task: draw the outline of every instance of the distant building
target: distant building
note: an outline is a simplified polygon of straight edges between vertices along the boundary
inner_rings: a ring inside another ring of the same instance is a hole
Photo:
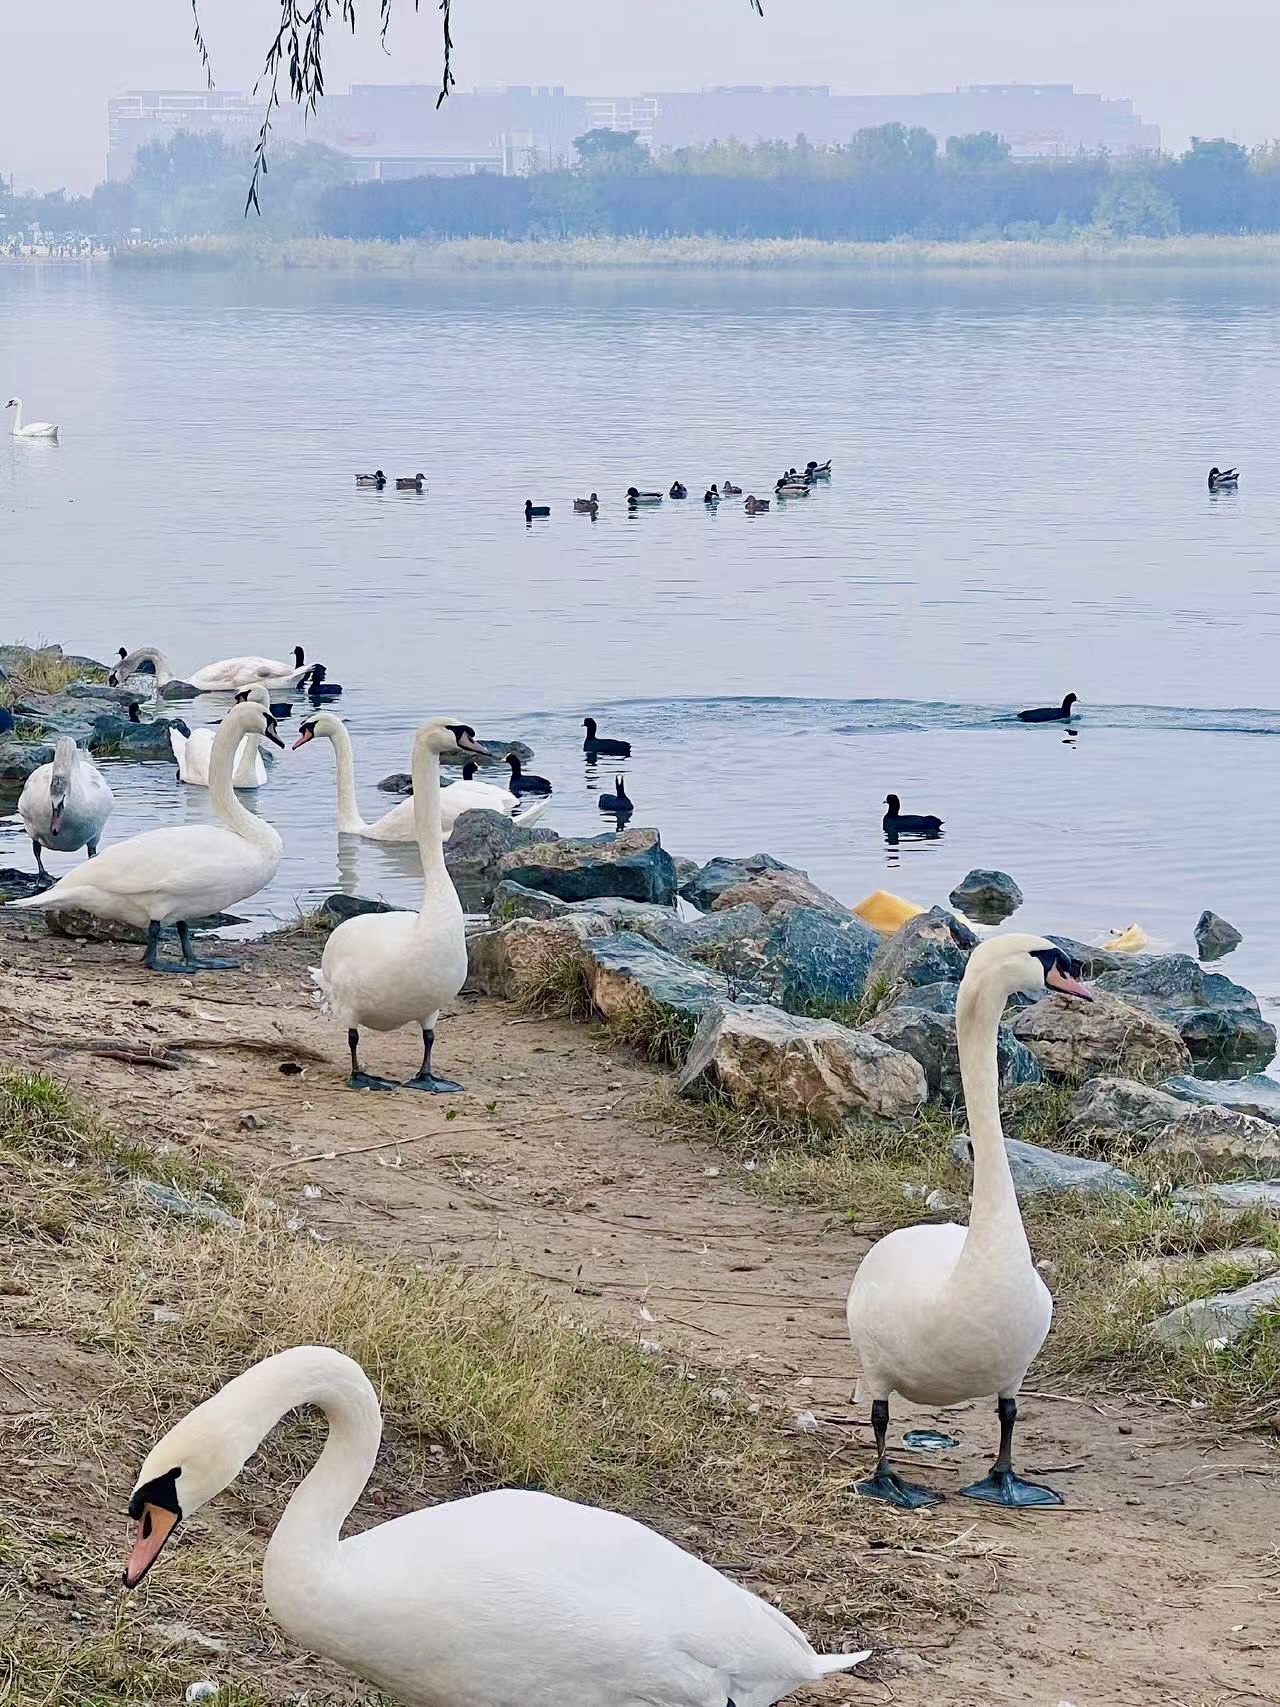
[[[1065,156],[1102,150],[1117,156],[1159,149],[1159,127],[1142,123],[1128,100],[1110,100],[1060,84],[978,84],[944,93],[894,96],[837,95],[824,85],[719,87],[695,92],[573,96],[560,86],[515,86],[455,93],[437,110],[437,86],[361,84],[344,95],[328,95],[309,121],[286,104],[272,125],[277,138],[321,142],[351,158],[354,178],[406,178],[425,174],[508,173],[573,161],[573,138],[594,127],[634,132],[652,150],[726,141],[792,140],[801,133],[813,143],[844,143],[860,128],[894,122],[925,127],[944,144],[948,136],[986,130],[996,132],[1019,158]],[[131,91],[108,102],[108,180],[127,178],[139,147],[182,129],[218,131],[230,140],[252,140],[258,133],[264,110],[262,97],[219,91]]]

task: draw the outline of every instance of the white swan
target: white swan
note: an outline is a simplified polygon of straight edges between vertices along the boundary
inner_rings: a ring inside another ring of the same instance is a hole
[[[272,1616],[294,1640],[408,1707],[519,1707],[523,1703],[563,1703],[567,1707],[726,1707],[768,1707],[797,1687],[858,1665],[869,1653],[819,1655],[789,1617],[632,1518],[533,1491],[504,1489],[417,1510],[341,1539],[340,1532],[374,1466],[382,1428],[378,1400],[360,1365],[333,1349],[305,1346],[285,1350],[250,1367],[175,1425],[146,1457],[127,1510],[138,1526],[123,1575],[127,1588],[139,1584],[178,1525],[231,1484],[276,1422],[296,1408],[314,1404],[325,1412],[329,1433],[321,1458],[289,1500],[268,1545],[263,1566],[263,1594]]]
[[[22,419],[22,410],[23,406],[21,398],[11,398],[4,407],[15,411],[12,433],[12,437],[27,439],[45,439],[58,440],[59,429],[57,425],[47,422],[32,422],[24,425]]]
[[[53,760],[38,767],[26,781],[18,801],[18,813],[32,841],[38,872],[49,881],[42,859],[43,848],[68,853],[85,846],[89,859],[95,857],[103,827],[114,806],[114,795],[89,754],[82,752],[73,738],[65,735],[56,742]]]
[[[409,843],[419,840],[412,798],[403,801],[370,824],[361,817],[357,801],[352,740],[344,722],[332,713],[324,712],[301,721],[299,737],[294,743],[294,751],[318,738],[331,741],[335,756],[339,832],[387,843]],[[519,804],[515,796],[490,785],[458,782],[440,791],[441,840],[448,840],[459,813],[479,806],[509,813]],[[525,825],[531,824],[546,810],[546,800],[513,816],[515,822]]]
[[[997,1068],[998,1028],[1007,1000],[1015,992],[1041,993],[1046,987],[1091,1000],[1065,955],[1042,937],[1014,934],[986,940],[971,955],[956,1002],[959,1052],[974,1168],[970,1225],[919,1225],[889,1233],[868,1252],[857,1271],[847,1302],[848,1329],[861,1366],[857,1397],[870,1396],[878,1457],[875,1474],[857,1490],[907,1508],[935,1503],[942,1496],[908,1485],[887,1466],[885,1442],[891,1393],[927,1406],[946,1406],[995,1393],[1000,1424],[1000,1450],[989,1476],[961,1492],[1006,1507],[1062,1504],[1056,1492],[1020,1480],[1012,1470],[1011,1447],[1018,1391],[1051,1326],[1052,1298],[1033,1264],[1009,1168],[1000,1119]]]
[[[109,674],[108,684],[115,687],[138,672],[144,666],[149,666],[158,690],[173,681],[183,680],[201,692],[235,692],[255,684],[280,689],[296,687],[311,668],[304,663],[304,648],[294,647],[294,666],[281,661],[252,655],[217,661],[201,667],[185,678],[179,678],[165,655],[155,647],[142,647],[123,655]]]
[[[444,862],[440,821],[439,756],[455,747],[481,752],[470,726],[435,719],[419,728],[412,748],[413,808],[424,878],[424,895],[419,913],[398,912],[359,915],[341,923],[327,939],[320,967],[311,969],[326,1007],[346,1029],[351,1059],[351,1089],[395,1090],[395,1082],[362,1073],[358,1061],[359,1028],[390,1032],[413,1022],[421,1027],[424,1049],[421,1068],[405,1088],[431,1092],[456,1092],[463,1087],[433,1074],[431,1059],[438,1010],[460,992],[468,970],[463,909]]]
[[[215,733],[211,728],[199,728],[187,736],[178,728],[170,726],[170,742],[181,782],[198,787],[209,787],[209,768]],[[247,736],[241,741],[233,775],[233,786],[238,789],[256,788],[266,784],[267,773],[256,738]],[[257,685],[244,692],[244,699],[264,707],[270,712],[270,696],[264,687]]]
[[[236,752],[244,736],[265,738],[282,747],[273,719],[258,704],[244,703],[233,707],[215,734],[211,760],[210,800],[222,825],[183,825],[155,829],[115,844],[38,895],[8,903],[14,907],[82,908],[96,915],[148,930],[143,965],[155,971],[188,971],[233,967],[234,961],[196,959],[191,949],[187,922],[216,913],[256,893],[275,875],[284,849],[277,831],[238,802],[230,778]],[[181,966],[158,961],[159,928],[168,922],[176,925],[183,956]]]

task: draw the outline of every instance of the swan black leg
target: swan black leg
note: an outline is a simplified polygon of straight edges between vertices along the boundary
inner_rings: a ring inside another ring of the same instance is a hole
[[[159,950],[161,925],[153,920],[148,926],[143,962],[144,967],[151,971],[166,973],[186,973],[191,969],[182,963],[163,962],[159,958]]]
[[[42,852],[43,852],[41,844],[33,838],[32,843],[38,875],[43,889],[52,886],[54,880],[43,865]]]
[[[463,1086],[453,1081],[435,1076],[431,1067],[431,1058],[434,1041],[434,1032],[424,1027],[423,1032],[424,1051],[423,1060],[417,1076],[406,1083],[405,1088],[439,1094],[460,1092],[464,1090]]]
[[[97,856],[98,848],[97,840],[87,843],[87,858],[91,859]]]
[[[359,1033],[355,1027],[348,1029],[348,1045],[350,1053],[352,1071],[348,1081],[348,1087],[357,1090],[368,1090],[391,1091],[399,1088],[394,1081],[364,1073],[360,1068],[358,1060]]]
[[[908,1484],[888,1466],[886,1440],[889,1417],[888,1400],[877,1400],[872,1403],[871,1416],[877,1451],[876,1470],[871,1478],[855,1485],[855,1491],[859,1496],[878,1499],[907,1510],[931,1506],[941,1502],[943,1496],[936,1492]]]
[[[185,921],[178,921],[176,927],[183,956],[184,967],[189,971],[208,970],[225,970],[238,969],[242,963],[235,960],[223,958],[200,958],[195,955],[190,941],[189,926]]]
[[[1000,1397],[996,1406],[1001,1428],[998,1455],[987,1477],[961,1490],[963,1496],[1006,1507],[1031,1507],[1062,1506],[1065,1502],[1057,1492],[1045,1486],[1022,1481],[1012,1469],[1012,1437],[1017,1415],[1016,1400],[1012,1397]]]

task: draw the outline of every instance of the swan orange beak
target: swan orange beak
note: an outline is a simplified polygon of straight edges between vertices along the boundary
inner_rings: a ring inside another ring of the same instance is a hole
[[[1046,987],[1087,1002],[1093,1001],[1093,994],[1085,984],[1055,966],[1050,968],[1045,977]]]
[[[470,751],[485,756],[489,756],[486,751],[475,739],[464,732],[458,739],[457,745],[463,750]]]
[[[133,1589],[141,1583],[180,1520],[178,1513],[147,1502],[138,1524],[133,1545],[124,1568],[123,1579],[126,1588]]]
[[[296,750],[314,740],[314,731],[309,728],[304,728],[297,739],[292,746],[292,750]]]

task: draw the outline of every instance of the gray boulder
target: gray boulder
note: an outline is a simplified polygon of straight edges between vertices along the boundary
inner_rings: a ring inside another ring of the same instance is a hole
[[[1030,1049],[1048,1075],[1064,1079],[1086,1079],[1103,1073],[1145,1078],[1161,1076],[1190,1066],[1190,1055],[1176,1030],[1168,1023],[1113,996],[1098,994],[1091,1003],[1051,994],[1018,1013],[1013,1023],[1014,1035]]]
[[[729,1002],[729,988],[724,978],[706,968],[690,964],[658,948],[640,936],[626,931],[587,940],[582,946],[582,960],[593,1005],[607,1019],[625,1018],[648,1005],[692,1028],[707,1007]]]
[[[35,871],[28,872],[17,868],[2,868],[0,872],[0,902],[20,899],[36,893],[45,886]]]
[[[941,982],[918,986],[913,986],[902,1000],[913,1008],[941,1014],[955,1015],[959,988],[958,982]]]
[[[1138,1181],[1127,1172],[1102,1161],[1061,1153],[1017,1139],[1007,1138],[1005,1142],[1016,1195],[1022,1201],[1038,1196],[1057,1193],[1141,1195],[1142,1189]],[[952,1156],[963,1166],[971,1166],[968,1138],[961,1136],[952,1143]]]
[[[857,917],[841,918],[813,907],[799,906],[772,914],[773,925],[763,946],[763,977],[775,1000],[790,1012],[803,1012],[813,1007],[851,1005],[863,995],[881,939]],[[738,908],[723,916],[732,917]]]
[[[168,682],[157,689],[157,698],[167,702],[189,701],[200,697],[201,690],[187,682],[175,679]]]
[[[1106,949],[1083,943],[1065,936],[1050,934],[1046,939],[1062,950],[1067,957],[1080,967],[1084,978],[1093,979],[1124,964],[1129,957]]]
[[[712,911],[721,893],[768,872],[789,872],[804,876],[766,853],[741,858],[715,857],[680,882],[680,894],[694,906],[705,912]]]
[[[1211,910],[1204,910],[1196,924],[1194,934],[1200,961],[1213,961],[1229,953],[1243,941],[1242,933]]]
[[[30,744],[13,741],[0,741],[0,785],[7,784],[11,786],[24,784],[41,765],[52,762],[55,750],[51,746]]]
[[[496,927],[479,930],[467,935],[468,973],[466,988],[470,991],[515,1001],[529,994],[555,964],[577,956],[581,943],[593,934],[602,935],[611,929],[605,920],[588,914],[547,920],[517,916]]]
[[[919,1007],[907,1000],[868,1021],[863,1028],[867,1033],[914,1057],[924,1072],[930,1096],[954,1105],[963,1097],[955,1016]],[[1018,1041],[1007,1027],[1001,1027],[998,1035],[997,1056],[1000,1089],[1005,1090],[1041,1081],[1040,1066],[1028,1049]]]
[[[481,808],[467,810],[458,815],[444,853],[446,866],[465,908],[472,911],[484,910],[490,906],[498,883],[505,874],[499,867],[508,854],[556,840],[554,831],[517,825],[503,813]],[[526,883],[526,887],[542,887],[535,883]]]
[[[554,838],[521,846],[499,858],[498,876],[571,902],[612,896],[652,904],[673,905],[676,898],[675,868],[670,856],[662,849],[658,832],[654,829],[630,828],[587,838]],[[470,814],[463,813],[457,821],[460,827]]]
[[[101,943],[145,944],[146,934],[144,929],[116,920],[100,917],[80,908],[64,908],[40,913],[48,934],[73,940]],[[232,914],[221,913],[188,921],[191,932],[201,933],[223,929],[245,923],[244,919]]]
[[[1182,1100],[1211,1104],[1240,1111],[1280,1125],[1280,1082],[1260,1073],[1233,1080],[1212,1081],[1184,1075],[1168,1079],[1163,1083],[1162,1089]]]
[[[1210,1207],[1231,1215],[1250,1214],[1259,1209],[1280,1215],[1280,1177],[1264,1180],[1247,1180],[1179,1188],[1173,1192],[1173,1202],[1192,1215],[1201,1215]]]
[[[495,926],[516,918],[547,920],[558,917],[568,910],[569,904],[550,894],[510,880],[504,880],[496,886],[490,908],[490,919]]]
[[[892,991],[947,982],[958,982],[963,976],[969,955],[979,942],[970,928],[945,909],[935,907],[910,920],[878,947],[870,969],[871,979],[883,979]]]
[[[85,742],[88,751],[95,755],[136,762],[163,761],[171,764],[175,762],[170,737],[170,729],[175,728],[186,737],[190,735],[189,725],[181,719],[168,720],[161,718],[135,724],[127,718],[106,714],[95,718]]]
[[[1116,994],[1173,1025],[1186,1044],[1193,1059],[1211,1066],[1235,1065],[1264,1066],[1273,1058],[1276,1048],[1276,1029],[1262,1019],[1256,999],[1248,990],[1220,974],[1205,972],[1189,955],[1124,956],[1120,964],[1096,977],[1096,987]]]
[[[1147,1330],[1153,1338],[1168,1345],[1216,1351],[1232,1343],[1257,1326],[1265,1315],[1280,1308],[1280,1275],[1256,1281],[1240,1289],[1189,1302],[1156,1319]]]
[[[1170,1122],[1150,1135],[1146,1144],[1145,1154],[1162,1154],[1194,1165],[1215,1177],[1247,1175],[1266,1177],[1280,1169],[1280,1128],[1267,1121],[1236,1111],[1203,1104],[1185,1108]]]
[[[738,1104],[763,1109],[782,1120],[806,1120],[832,1127],[856,1113],[893,1117],[911,1113],[924,1102],[927,1088],[921,1068],[913,1059],[878,1040],[835,1023],[782,1013],[773,1007],[735,1004],[709,1007],[702,1015],[679,1082],[680,1093],[693,1098],[719,1094]]]
[[[371,914],[378,914],[407,910],[395,907],[381,900],[334,892],[317,908],[316,921],[331,929],[351,918]]]
[[[1158,1131],[1189,1112],[1189,1105],[1173,1095],[1131,1079],[1102,1075],[1087,1080],[1074,1095],[1069,1110],[1070,1124],[1079,1132],[1115,1132],[1134,1134]]]
[[[1010,876],[997,870],[977,868],[970,871],[957,887],[951,891],[949,898],[951,904],[967,915],[985,924],[998,924],[1011,915],[1023,902],[1022,891]]]

